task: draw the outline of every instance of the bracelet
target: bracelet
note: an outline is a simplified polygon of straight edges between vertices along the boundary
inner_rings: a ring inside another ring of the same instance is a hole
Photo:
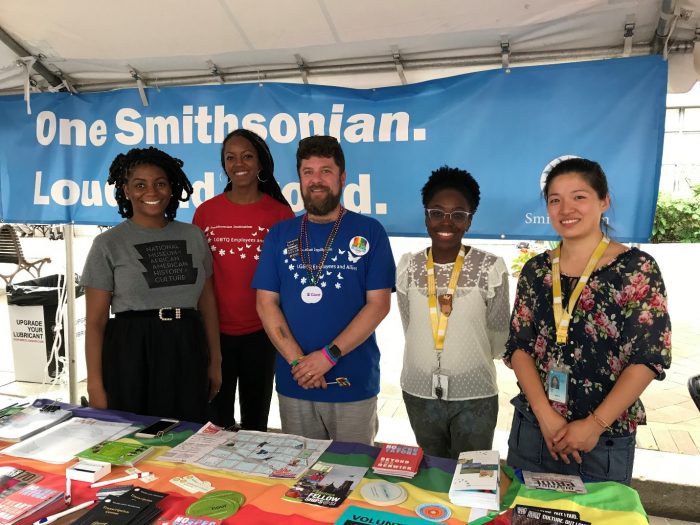
[[[332,366],[336,366],[337,362],[330,353],[328,349],[328,344],[321,349],[323,355],[324,355],[331,365]]]
[[[613,432],[613,428],[609,425],[601,418],[593,412],[591,410],[590,414],[593,418],[594,420],[600,427],[609,432]]]
[[[304,358],[305,356],[303,355],[299,357],[294,359],[295,360],[291,361],[290,366],[292,369],[296,367]]]

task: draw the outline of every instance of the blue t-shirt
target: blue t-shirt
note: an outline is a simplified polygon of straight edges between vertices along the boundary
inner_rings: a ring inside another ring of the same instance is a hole
[[[293,335],[306,355],[332,342],[349,324],[366,303],[366,292],[370,290],[393,289],[395,281],[395,265],[388,237],[380,223],[372,218],[346,211],[315,287],[312,287],[312,277],[302,262],[299,251],[300,228],[303,216],[278,223],[270,230],[265,239],[260,260],[252,284],[253,288],[275,292],[280,295],[280,306]],[[374,333],[368,339],[342,358],[326,375],[326,381],[334,381],[338,377],[346,377],[351,383],[350,388],[330,384],[327,389],[302,389],[293,378],[289,364],[278,353],[276,365],[276,387],[278,392],[285,396],[313,401],[340,402],[358,401],[375,396],[379,391],[379,351]],[[308,242],[312,250],[303,252],[306,261],[318,266],[334,223],[318,224],[308,221]]]

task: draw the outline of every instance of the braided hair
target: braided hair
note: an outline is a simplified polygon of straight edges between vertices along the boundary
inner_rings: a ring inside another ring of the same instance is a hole
[[[154,147],[148,148],[133,148],[125,154],[118,154],[113,161],[109,169],[108,184],[115,185],[115,196],[118,206],[118,213],[125,218],[131,218],[133,214],[133,207],[131,201],[126,198],[124,187],[135,168],[145,165],[155,166],[163,170],[169,181],[172,190],[172,194],[164,215],[169,222],[175,219],[179,203],[188,201],[193,192],[191,183],[182,169],[183,161],[173,157]]]
[[[227,135],[222,143],[220,158],[222,167],[226,173],[225,160],[225,148],[227,143],[232,137],[239,136],[249,141],[256,150],[261,169],[258,175],[258,190],[267,194],[284,205],[289,206],[287,199],[283,195],[280,187],[274,176],[274,161],[268,146],[264,140],[256,133],[246,129],[240,128],[231,132]],[[224,192],[228,191],[232,189],[232,181],[229,179],[225,188]]]
[[[432,172],[426,183],[421,190],[423,207],[426,207],[432,198],[440,191],[446,189],[453,189],[462,194],[470,205],[472,213],[475,213],[480,201],[480,190],[477,182],[470,173],[461,169],[444,166]]]

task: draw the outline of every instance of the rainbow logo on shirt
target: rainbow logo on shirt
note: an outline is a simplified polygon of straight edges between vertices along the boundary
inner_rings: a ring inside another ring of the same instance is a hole
[[[361,236],[355,236],[350,240],[349,247],[350,251],[357,256],[361,256],[366,254],[369,250],[369,241],[365,238]]]

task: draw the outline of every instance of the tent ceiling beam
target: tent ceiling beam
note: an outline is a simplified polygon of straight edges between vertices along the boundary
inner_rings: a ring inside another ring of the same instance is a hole
[[[298,64],[291,66],[272,66],[243,70],[235,68],[216,68],[226,83],[274,81],[289,80],[299,76],[300,69],[306,73],[307,79],[313,75],[324,76],[356,74],[383,73],[396,71],[396,63],[393,56],[389,58],[381,58],[374,60],[359,61],[314,65],[302,61],[303,67]],[[162,73],[137,72],[131,67],[129,77],[122,80],[103,81],[90,79],[81,81],[74,78],[72,82],[73,88],[81,92],[97,92],[132,87],[135,79],[142,86],[151,79],[161,87],[170,86],[212,84],[212,71],[180,75],[172,74],[166,78]],[[509,67],[570,61],[591,60],[622,57],[624,52],[624,46],[615,46],[535,52],[511,52],[507,55]],[[461,68],[476,68],[503,67],[503,56],[501,52],[493,54],[423,58],[412,58],[401,57],[402,70],[413,70]],[[689,40],[673,43],[668,52],[692,52],[695,43]],[[631,56],[651,55],[652,43],[632,44]],[[20,89],[0,90],[0,95],[22,94]]]
[[[50,86],[55,87],[61,86],[62,80],[44,65],[41,60],[44,57],[38,56],[34,56],[35,60],[33,63],[32,68],[48,82]],[[20,44],[0,26],[0,41],[2,42],[13,52],[20,58],[30,57],[32,54]]]

